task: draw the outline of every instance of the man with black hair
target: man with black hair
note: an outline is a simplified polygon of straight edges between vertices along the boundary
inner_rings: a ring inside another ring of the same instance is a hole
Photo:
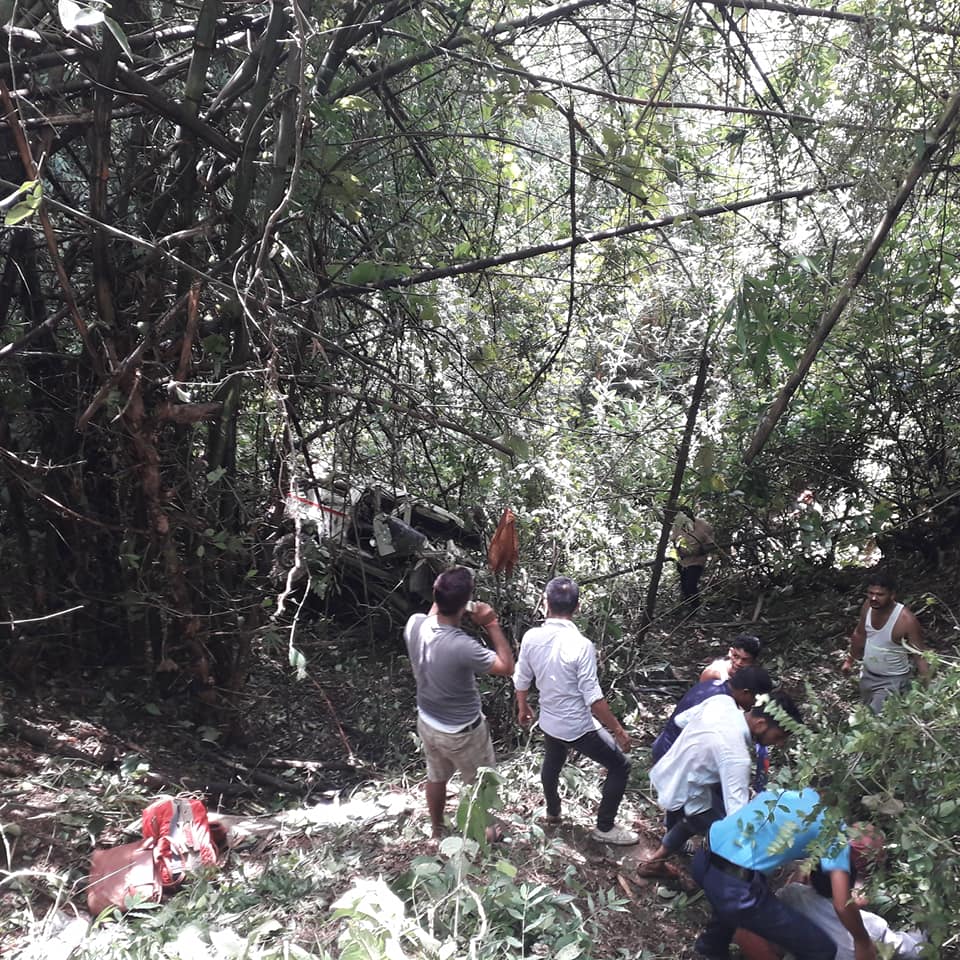
[[[615,820],[626,786],[631,764],[625,755],[631,748],[630,737],[610,709],[598,681],[595,646],[577,630],[572,618],[579,606],[579,588],[572,579],[560,576],[551,580],[545,588],[546,618],[543,625],[528,630],[523,637],[514,680],[520,725],[527,728],[535,718],[527,697],[534,682],[538,688],[540,713],[539,724],[545,738],[545,753],[541,773],[548,823],[560,823],[561,802],[558,788],[560,773],[570,751],[575,750],[600,764],[607,772],[592,838],[603,842],[624,845],[638,843],[636,833],[616,825]]]
[[[714,910],[710,923],[694,944],[695,954],[708,960],[727,960],[736,928],[741,927],[768,940],[792,954],[795,960],[835,960],[837,944],[819,925],[772,894],[766,877],[787,862],[809,857],[812,851],[820,855],[820,864],[828,874],[834,912],[853,939],[855,960],[877,960],[876,948],[865,929],[859,909],[851,898],[851,850],[844,827],[833,827],[823,811],[818,792],[808,788],[800,791],[766,791],[709,827],[707,845],[695,855],[692,872]]]
[[[705,667],[700,676],[700,682],[712,681],[723,682],[735,675],[738,670],[744,667],[756,665],[760,659],[763,646],[762,641],[754,635],[743,633],[734,637],[730,644],[726,657],[715,660]]]
[[[747,667],[756,666],[760,659],[764,643],[758,637],[752,634],[742,633],[735,636],[731,642],[726,657],[715,660],[704,669],[700,676],[700,684],[712,682],[721,684],[736,676],[737,672]],[[769,752],[767,746],[757,743],[755,747],[756,757],[756,773],[752,786],[757,791],[764,789],[767,783],[769,767]]]
[[[427,763],[426,799],[434,838],[443,836],[447,782],[457,770],[467,784],[475,781],[479,766],[495,766],[495,756],[488,726],[482,712],[476,676],[486,674],[510,676],[514,668],[513,653],[499,624],[496,611],[486,603],[474,602],[469,614],[474,624],[484,629],[493,645],[491,650],[462,629],[461,622],[473,594],[473,573],[465,567],[456,566],[436,577],[433,589],[434,603],[429,613],[410,616],[404,635],[416,682],[418,717],[417,726]]]
[[[882,572],[871,574],[867,582],[866,599],[862,607],[859,620],[851,636],[850,651],[840,668],[848,675],[857,660],[863,660],[859,685],[861,698],[874,713],[879,713],[888,697],[906,689],[911,681],[911,662],[920,678],[929,676],[929,665],[922,654],[926,648],[922,640],[922,628],[915,615],[901,603],[896,602],[896,583],[892,577]]]
[[[669,750],[682,732],[676,721],[676,717],[711,697],[721,695],[731,696],[742,710],[752,709],[756,695],[771,693],[772,683],[766,670],[756,666],[747,666],[738,670],[725,682],[710,680],[696,684],[679,700],[666,725],[654,741],[651,748],[652,759],[656,763]]]
[[[664,865],[667,858],[678,852],[691,837],[705,832],[713,822],[745,805],[749,801],[750,774],[753,763],[752,741],[768,746],[782,745],[791,733],[783,714],[796,724],[802,722],[799,711],[789,696],[781,691],[766,696],[745,715],[733,697],[712,697],[675,718],[682,732],[671,748],[652,768],[649,776],[659,804],[669,815],[669,827],[657,850],[639,869],[640,876],[671,872]],[[722,799],[718,804],[716,797],[718,785]]]
[[[815,924],[833,940],[837,951],[835,960],[855,960],[855,945],[852,935],[834,909],[831,875],[819,862],[804,882],[792,881],[777,891],[776,895],[779,900]],[[872,941],[886,946],[899,960],[919,960],[926,939],[919,930],[901,931],[894,928],[881,916],[864,909],[866,902],[857,896],[855,900],[865,930]],[[744,960],[780,960],[785,954],[767,940],[740,927],[733,938]],[[852,888],[857,882],[858,874],[865,872],[865,866],[859,858],[856,842],[850,841],[851,857],[850,882]]]

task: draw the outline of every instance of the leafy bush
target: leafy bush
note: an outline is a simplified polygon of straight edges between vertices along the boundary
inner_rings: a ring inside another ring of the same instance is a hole
[[[929,684],[915,683],[907,693],[888,699],[880,716],[875,716],[864,706],[856,706],[844,722],[808,733],[797,772],[797,783],[817,783],[825,801],[839,809],[849,820],[870,819],[885,831],[888,843],[888,863],[884,874],[873,881],[875,892],[904,923],[927,930],[936,949],[960,936],[956,905],[960,900],[960,751],[960,669],[941,661],[939,670]]]
[[[444,838],[436,856],[418,856],[394,887],[406,900],[412,916],[408,916],[401,899],[381,880],[358,879],[335,905],[336,916],[347,921],[339,939],[340,956],[406,958],[405,947],[416,948],[418,957],[428,956],[444,960],[467,955],[476,960],[502,960],[544,955],[559,960],[574,960],[592,957],[593,930],[605,911],[624,911],[626,905],[612,890],[589,897],[587,911],[581,911],[576,894],[561,892],[534,879],[521,879],[518,867],[488,846],[484,832],[488,822],[488,810],[498,807],[497,787],[503,782],[496,772],[485,768],[474,787],[465,790],[456,817],[462,835]],[[570,888],[577,888],[570,867],[567,872]]]

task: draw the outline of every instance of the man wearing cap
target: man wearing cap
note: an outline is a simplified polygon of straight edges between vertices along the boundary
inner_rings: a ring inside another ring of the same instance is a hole
[[[811,788],[798,791],[765,791],[735,812],[714,823],[708,831],[708,845],[695,855],[692,872],[714,910],[711,920],[694,945],[696,954],[709,960],[727,960],[731,941],[738,926],[762,937],[793,955],[796,960],[834,960],[837,948],[834,940],[809,918],[773,895],[767,877],[788,861],[807,858],[812,850],[820,855],[820,864],[829,878],[833,911],[853,939],[855,960],[877,960],[876,948],[864,926],[860,911],[851,898],[851,851],[847,829],[831,825],[820,806],[820,796]]]
[[[473,623],[485,630],[493,646],[488,648],[462,629],[461,622],[473,593],[473,574],[468,568],[458,566],[439,574],[433,586],[434,603],[429,614],[415,614],[408,620],[404,635],[417,686],[417,726],[427,763],[426,799],[434,838],[443,836],[447,782],[457,770],[465,782],[472,783],[480,766],[495,766],[495,756],[488,726],[482,712],[476,676],[487,674],[510,676],[514,668],[513,654],[498,621],[496,612],[488,603],[474,603],[470,613]]]
[[[680,699],[666,724],[651,746],[651,753],[654,763],[658,762],[668,751],[680,735],[681,729],[677,722],[677,717],[713,696],[724,695],[732,697],[742,711],[753,708],[756,695],[770,693],[772,689],[772,683],[766,670],[760,667],[750,666],[738,670],[725,681],[707,681],[696,684]]]

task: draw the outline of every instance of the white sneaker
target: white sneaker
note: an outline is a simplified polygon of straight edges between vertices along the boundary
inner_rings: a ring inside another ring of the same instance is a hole
[[[615,825],[606,831],[602,831],[596,828],[591,832],[591,838],[598,841],[618,845],[630,845],[638,843],[639,837],[636,833],[620,826]]]

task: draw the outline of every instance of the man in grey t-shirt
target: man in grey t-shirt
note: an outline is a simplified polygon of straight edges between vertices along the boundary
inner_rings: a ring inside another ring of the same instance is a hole
[[[433,585],[434,603],[428,615],[415,614],[408,621],[404,635],[417,686],[418,729],[427,762],[426,798],[434,838],[442,836],[447,783],[456,770],[466,783],[473,783],[479,766],[494,766],[495,757],[488,727],[482,713],[476,676],[486,674],[510,676],[514,668],[513,654],[498,621],[496,612],[489,604],[477,602],[472,605],[470,616],[474,623],[485,630],[493,645],[492,651],[461,629],[461,621],[473,593],[473,575],[469,569],[458,566],[440,574]]]

